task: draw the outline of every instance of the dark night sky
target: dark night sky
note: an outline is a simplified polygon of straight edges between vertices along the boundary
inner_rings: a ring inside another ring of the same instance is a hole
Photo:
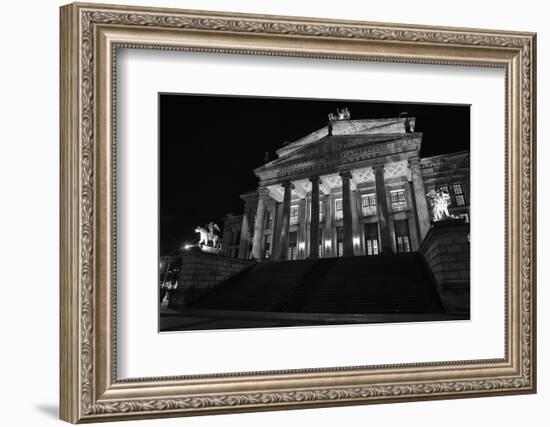
[[[421,157],[429,156],[469,149],[470,133],[470,106],[456,105],[397,103],[338,100],[323,100],[159,94],[160,204],[160,245],[161,255],[178,249],[185,242],[196,242],[197,236],[193,231],[197,225],[203,225],[212,220],[222,227],[224,215],[228,213],[242,214],[242,202],[238,195],[256,189],[258,181],[252,171],[263,164],[266,150],[272,159],[276,158],[274,152],[286,141],[294,141],[327,124],[327,115],[338,108],[349,107],[352,119],[389,118],[397,117],[401,112],[408,112],[410,117],[416,117],[415,131],[423,133]]]

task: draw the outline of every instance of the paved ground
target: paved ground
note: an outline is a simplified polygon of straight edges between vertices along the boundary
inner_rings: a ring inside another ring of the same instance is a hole
[[[347,324],[384,323],[391,322],[397,323],[402,322],[457,320],[467,320],[466,317],[437,314],[352,314],[348,315],[319,313],[284,313],[262,312],[231,311],[217,310],[189,310],[179,311],[161,307],[160,316],[160,332],[194,330],[231,329],[296,326],[305,326]]]
[[[313,322],[296,321],[295,319],[273,318],[265,318],[265,314],[261,313],[256,313],[249,315],[238,312],[229,313],[223,312],[203,311],[202,313],[198,310],[180,312],[172,309],[162,308],[160,314],[160,328],[161,332],[189,330],[235,329],[248,328],[258,328],[273,327],[309,325]]]

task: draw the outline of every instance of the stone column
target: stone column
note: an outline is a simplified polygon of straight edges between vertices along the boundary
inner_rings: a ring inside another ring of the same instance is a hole
[[[223,254],[227,256],[230,256],[230,247],[232,244],[232,234],[233,234],[232,230],[228,227],[224,227],[222,238],[222,242]]]
[[[363,233],[359,226],[361,226],[359,221],[360,215],[360,209],[359,190],[356,189],[351,192],[351,200],[352,222],[353,226],[352,227],[353,234],[354,254],[357,255],[362,255],[363,253],[362,237]]]
[[[319,206],[320,202],[319,197],[319,184],[320,178],[317,176],[309,178],[312,184],[311,201],[311,211],[310,234],[309,258],[319,258]]]
[[[288,240],[290,221],[291,196],[292,184],[290,181],[286,181],[282,184],[284,189],[283,208],[279,241],[279,252],[277,258],[279,260],[287,260]]]
[[[276,260],[279,252],[279,241],[281,224],[282,216],[282,203],[277,202],[274,217],[274,223],[272,233],[272,243],[271,260]]]
[[[389,218],[389,212],[385,187],[384,174],[384,164],[373,165],[373,169],[375,177],[376,194],[377,204],[377,212],[379,229],[380,233],[381,253],[389,253],[393,252],[390,229]]]
[[[306,196],[299,201],[298,208],[299,222],[298,226],[297,247],[297,259],[306,259],[306,241],[308,237],[307,222],[307,201]]]
[[[334,208],[332,205],[332,199],[330,194],[324,196],[323,205],[324,210],[323,235],[323,251],[322,253],[323,257],[332,257],[334,247],[332,243],[333,238],[332,234],[333,228],[333,213]],[[327,241],[330,244],[327,248]]]
[[[248,248],[250,244],[249,219],[249,214],[248,209],[245,209],[243,215],[241,227],[241,233],[240,240],[238,257],[246,260],[246,253]]]
[[[416,206],[416,200],[413,186],[409,170],[408,180],[407,205],[413,207],[411,214],[406,217],[414,223],[414,227],[411,227],[411,231],[410,235],[411,239],[411,247],[413,251],[417,251],[420,245],[421,241],[420,242],[421,236],[420,229],[417,211]]]
[[[411,178],[416,206],[415,206],[417,214],[419,228],[420,230],[420,243],[423,240],[430,228],[430,221],[428,207],[423,180],[420,169],[420,160],[418,156],[414,156],[408,159],[408,162],[411,173]]]
[[[354,256],[353,243],[353,220],[352,216],[351,193],[350,184],[351,172],[348,171],[339,173],[342,180],[342,198],[343,220],[343,256]]]
[[[261,252],[263,232],[263,226],[266,207],[266,199],[268,196],[268,189],[261,187],[258,190],[259,196],[256,215],[254,226],[254,233],[252,245],[252,257],[257,261],[261,261]]]

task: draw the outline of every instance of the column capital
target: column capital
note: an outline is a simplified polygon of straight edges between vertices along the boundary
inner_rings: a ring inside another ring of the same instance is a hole
[[[285,189],[287,188],[294,189],[294,185],[291,180],[286,180],[282,182],[281,181],[281,186]]]
[[[309,178],[309,181],[313,184],[318,183],[320,182],[320,178],[317,174],[316,176],[313,176]]]
[[[420,158],[418,154],[413,154],[415,155],[410,156],[407,160],[409,167],[415,166],[419,166],[420,164]]]
[[[258,187],[258,193],[260,197],[265,197],[271,193],[267,187]]]
[[[384,162],[377,162],[371,165],[373,172],[381,171],[383,172],[385,168],[386,163]]]
[[[352,175],[350,171],[341,171],[339,175],[342,179],[343,180],[350,180],[352,177]]]

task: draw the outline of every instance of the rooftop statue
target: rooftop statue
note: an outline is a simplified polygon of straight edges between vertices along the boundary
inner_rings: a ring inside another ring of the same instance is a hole
[[[445,219],[454,218],[456,217],[450,214],[449,215],[448,207],[451,202],[451,198],[448,192],[440,189],[436,190],[432,190],[425,195],[430,199],[432,207],[433,219],[434,222],[440,221]]]
[[[401,118],[405,117],[405,123],[404,121],[405,128],[405,132],[408,133],[414,133],[414,122],[411,122],[409,119],[408,114],[410,113],[406,112],[401,112],[398,117]]]
[[[329,122],[332,122],[342,120],[349,120],[351,116],[348,108],[347,107],[345,108],[336,110],[336,114],[332,113],[328,114]]]
[[[405,128],[407,133],[414,133],[414,123],[410,121],[408,117],[405,120]]]

